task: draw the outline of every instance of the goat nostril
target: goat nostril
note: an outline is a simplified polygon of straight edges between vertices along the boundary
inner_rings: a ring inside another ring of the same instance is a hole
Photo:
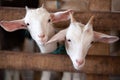
[[[78,65],[79,67],[82,63],[83,65],[84,60],[76,60],[76,62]]]

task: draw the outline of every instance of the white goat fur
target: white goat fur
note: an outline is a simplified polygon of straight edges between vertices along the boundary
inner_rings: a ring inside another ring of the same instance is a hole
[[[47,45],[47,46],[43,44],[47,41],[47,40],[55,34],[55,31],[53,27],[51,22],[48,22],[48,21],[50,18],[50,13],[49,13],[43,8],[39,8],[35,10],[31,10],[27,9],[27,13],[24,19],[25,21],[25,23],[29,23],[30,24],[28,28],[29,31],[33,39],[35,40],[39,47],[42,53],[47,53],[51,52],[55,50],[57,46],[56,43],[51,43],[53,44]],[[41,35],[45,35],[44,38],[40,38],[39,36],[43,36]],[[52,45],[52,48],[51,46]]]

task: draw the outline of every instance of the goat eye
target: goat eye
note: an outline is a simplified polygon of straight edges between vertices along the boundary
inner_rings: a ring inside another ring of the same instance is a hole
[[[92,40],[91,44],[95,43],[93,42]]]
[[[69,39],[66,41],[71,42],[71,40]]]
[[[51,22],[51,19],[48,19],[48,22]]]
[[[28,26],[31,24],[27,23],[25,24]]]

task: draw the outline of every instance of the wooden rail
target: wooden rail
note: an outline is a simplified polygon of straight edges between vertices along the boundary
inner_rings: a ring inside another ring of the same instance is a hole
[[[74,15],[77,20],[82,22],[82,23],[86,24],[89,19],[92,15],[95,15],[94,26],[95,29],[98,30],[120,30],[120,23],[119,25],[120,21],[120,14],[118,13],[103,12],[76,12],[75,15]],[[0,7],[0,20],[12,20],[21,18],[25,16],[25,9],[21,8],[10,8]],[[63,23],[55,24],[55,27],[63,28],[68,27],[69,23],[69,21],[65,22],[68,24]],[[51,12],[55,12],[55,10],[48,10]]]
[[[58,71],[63,72],[63,71],[80,72],[84,72],[90,74],[114,74],[112,75],[116,74],[120,74],[120,57],[114,56],[115,57],[105,56],[87,56],[86,59],[86,64],[84,68],[80,71],[75,70],[72,65],[71,61],[68,56],[64,55],[60,55],[46,54],[43,55],[38,53],[32,54],[20,52],[14,52],[0,51],[0,68],[3,69],[16,69],[21,70],[28,69],[37,71],[42,70],[47,70]]]
[[[101,75],[103,74],[100,75],[88,74],[87,73],[86,80],[111,80],[109,76],[110,75]]]

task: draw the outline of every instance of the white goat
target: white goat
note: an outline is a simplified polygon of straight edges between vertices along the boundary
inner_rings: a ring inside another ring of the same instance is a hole
[[[52,23],[60,21],[68,20],[69,18],[69,12],[73,11],[72,10],[64,11],[53,13],[49,13],[45,8],[41,7],[41,8],[34,9],[30,9],[26,8],[26,15],[23,19],[11,21],[1,21],[0,24],[5,30],[10,32],[20,29],[28,29],[33,39],[35,40],[39,47],[42,53],[48,53],[54,51],[56,48],[57,47],[55,43],[53,43],[49,45],[44,45],[48,40],[50,38],[55,34],[55,31],[52,25]],[[52,44],[52,48],[51,46]]]
[[[105,34],[99,32],[93,31],[93,19],[94,17],[92,16],[86,25],[82,24],[78,22],[73,18],[73,14],[71,12],[70,14],[71,22],[68,28],[63,30],[62,30],[52,37],[46,44],[46,45],[50,43],[53,43],[59,41],[59,42],[61,41],[65,41],[65,45],[67,53],[72,61],[73,64],[75,69],[79,70],[84,66],[85,62],[85,58],[89,49],[91,46],[93,42],[98,42],[96,41],[106,43],[112,43],[120,39],[116,36],[112,36]]]
[[[90,47],[91,47],[92,43],[97,41],[99,42],[108,43],[112,43],[120,39],[116,36],[112,36],[105,34],[99,32],[93,31],[93,19],[94,17],[92,16],[86,25],[82,24],[81,23],[76,21],[73,17],[73,15],[74,14],[70,13],[71,22],[68,28],[63,30],[62,30],[52,37],[46,44],[47,46],[47,44],[56,42],[65,41],[65,45],[67,53],[69,56],[72,62],[75,69],[80,70],[82,69],[85,64],[85,58]],[[80,75],[82,75],[82,74],[78,75],[80,74],[76,74],[78,78]],[[84,77],[84,76],[80,76],[82,77]],[[76,79],[78,80],[77,77]]]
[[[69,18],[69,12],[73,11],[71,10],[63,11],[54,13],[50,13],[42,6],[41,8],[33,9],[28,9],[26,6],[26,14],[24,18],[22,19],[10,21],[1,21],[0,24],[5,30],[10,32],[20,29],[28,29],[28,30],[30,33],[32,37],[35,41],[39,47],[41,51],[41,53],[49,53],[54,51],[54,49],[55,51],[57,47],[57,43],[52,43],[48,45],[45,45],[45,44],[55,33],[55,29],[53,27],[52,23],[62,21],[68,20]],[[45,77],[46,79],[46,76]]]

